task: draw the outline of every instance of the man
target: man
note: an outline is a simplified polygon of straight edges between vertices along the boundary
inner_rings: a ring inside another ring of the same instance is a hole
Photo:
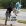
[[[10,14],[13,8],[12,4],[11,3],[7,9],[6,14],[6,16],[5,25],[7,25],[7,20],[9,16],[10,18],[11,14]]]

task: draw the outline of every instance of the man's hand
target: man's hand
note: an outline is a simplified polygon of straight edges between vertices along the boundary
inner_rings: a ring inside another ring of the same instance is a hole
[[[16,14],[15,14],[16,16],[18,15]]]

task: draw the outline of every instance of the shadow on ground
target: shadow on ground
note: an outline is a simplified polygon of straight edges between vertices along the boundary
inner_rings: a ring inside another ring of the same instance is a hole
[[[0,26],[5,26],[4,24],[0,24]],[[9,25],[5,25],[7,26],[9,26]]]

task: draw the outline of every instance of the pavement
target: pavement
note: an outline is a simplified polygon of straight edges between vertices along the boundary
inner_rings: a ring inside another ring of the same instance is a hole
[[[20,12],[17,17],[18,20],[26,20],[26,12]]]
[[[26,12],[22,12],[22,11],[18,14],[17,19],[20,20],[26,20]],[[6,18],[5,13],[4,11],[0,11],[0,19],[5,19]]]
[[[23,10],[25,11],[26,9],[20,9],[22,10],[18,13],[17,19],[20,20],[26,20],[26,12],[22,12],[24,11]],[[5,19],[6,18],[5,14],[7,9],[0,9],[0,19]]]
[[[18,23],[14,24],[16,26],[26,26],[26,24],[16,22]],[[0,20],[0,24],[5,24],[5,20]],[[7,21],[7,25],[10,25],[10,21]]]

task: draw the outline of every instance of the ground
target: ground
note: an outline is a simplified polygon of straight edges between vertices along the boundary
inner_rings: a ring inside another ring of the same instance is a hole
[[[22,12],[22,14],[19,14],[19,17],[16,18],[26,19],[26,11],[25,11],[26,9],[24,9],[24,11],[23,10],[21,11]],[[15,24],[15,26],[26,26],[26,24],[23,24],[23,23],[18,23],[18,22]],[[6,26],[4,25],[5,23],[4,24],[5,20],[0,20],[0,26]],[[10,21],[9,20],[7,24],[9,26],[10,25]],[[24,15],[22,15],[23,13],[24,12],[25,14]],[[22,11],[23,11],[23,12]],[[22,15],[22,16],[21,15]],[[25,15],[25,16],[24,16]],[[21,16],[21,17],[20,16]],[[23,17],[22,17],[23,16]],[[25,18],[24,17],[25,17]]]
[[[0,24],[0,26],[6,26],[4,24]],[[7,26],[9,26],[8,24]]]
[[[20,23],[17,22],[15,25],[16,26],[26,26],[26,24]],[[0,20],[0,26],[5,26],[4,23],[5,20]],[[9,26],[10,25],[10,21],[8,21],[7,25]]]

